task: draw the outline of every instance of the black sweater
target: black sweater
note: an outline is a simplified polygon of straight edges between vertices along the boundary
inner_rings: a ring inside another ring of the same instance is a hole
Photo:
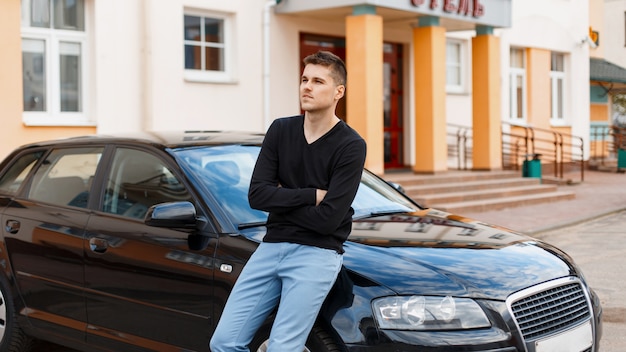
[[[269,212],[265,242],[289,242],[331,249],[343,254],[343,244],[350,233],[353,213],[351,206],[360,182],[366,155],[366,143],[355,131],[342,121],[338,123],[327,133],[309,145],[304,137],[304,115],[299,115],[275,120],[267,131],[252,177],[249,192],[249,201],[252,208]],[[316,189],[327,190],[327,194],[321,203],[316,207]]]

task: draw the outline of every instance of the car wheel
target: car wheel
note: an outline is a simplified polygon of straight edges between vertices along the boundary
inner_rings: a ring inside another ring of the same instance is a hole
[[[312,330],[307,341],[305,348],[302,352],[339,352],[340,350],[338,346],[330,335],[323,329],[321,327],[315,326]],[[257,348],[252,350],[258,352],[266,352],[269,341],[267,335],[261,345]],[[253,346],[255,345],[253,341]]]
[[[25,334],[17,324],[15,309],[13,302],[13,298],[8,288],[8,286],[3,279],[0,279],[0,352],[26,352],[31,351],[34,343],[34,340]]]

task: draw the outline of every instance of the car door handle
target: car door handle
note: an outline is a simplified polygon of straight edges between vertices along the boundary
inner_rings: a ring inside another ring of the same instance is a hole
[[[9,220],[6,222],[5,231],[6,231],[11,234],[16,234],[19,230],[21,225],[19,221],[15,220]]]
[[[93,251],[97,253],[105,253],[108,248],[108,241],[105,239],[95,237],[91,238],[90,238],[89,242],[90,248]]]

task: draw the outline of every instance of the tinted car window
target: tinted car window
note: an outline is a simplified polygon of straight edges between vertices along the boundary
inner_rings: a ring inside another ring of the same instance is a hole
[[[143,219],[149,207],[159,203],[178,201],[192,201],[187,190],[168,167],[159,159],[153,155],[139,150],[124,148],[119,148],[116,152],[106,183],[106,190],[103,211],[109,213],[115,214],[138,219]]]
[[[33,200],[59,205],[86,208],[89,196],[89,190],[102,154],[103,148],[72,148],[70,149],[60,149],[52,151],[35,172],[32,183],[27,196]]]
[[[259,146],[227,145],[222,146],[182,148],[175,151],[184,166],[208,191],[220,204],[235,224],[241,227],[265,222],[267,218],[267,213],[250,208],[248,200],[248,192],[251,176],[260,150]],[[355,199],[352,205],[355,211],[354,218],[361,218],[375,214],[401,212],[409,212],[415,210],[415,205],[401,195],[385,182],[369,173],[365,172]]]
[[[23,181],[36,163],[43,155],[45,151],[37,151],[35,152],[29,153],[22,156],[14,163],[10,167],[0,180],[0,193],[12,195],[16,194]]]
[[[176,150],[177,157],[190,176],[196,179],[203,188],[217,201],[233,222],[238,225],[251,223],[266,222],[267,213],[250,208],[247,195],[251,176],[260,148],[255,146],[227,145],[223,146],[184,148]]]

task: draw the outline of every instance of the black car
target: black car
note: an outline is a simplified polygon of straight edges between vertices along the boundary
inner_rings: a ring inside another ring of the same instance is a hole
[[[91,136],[31,144],[15,150],[0,166],[0,215],[4,224],[0,246],[0,335],[0,351],[27,351],[35,338],[86,351],[208,351],[208,343],[235,280],[264,235],[267,214],[250,208],[247,199],[249,181],[263,135],[220,132],[186,132],[182,133],[155,133],[129,137]],[[365,170],[356,199],[353,231],[345,247],[344,265],[307,341],[307,350],[314,352],[346,351],[373,352],[406,351],[489,351],[493,352],[598,351],[602,310],[597,296],[588,286],[579,268],[567,254],[544,242],[501,228],[433,209],[424,209],[379,177]],[[271,322],[271,316],[252,343],[251,351],[263,351]]]

